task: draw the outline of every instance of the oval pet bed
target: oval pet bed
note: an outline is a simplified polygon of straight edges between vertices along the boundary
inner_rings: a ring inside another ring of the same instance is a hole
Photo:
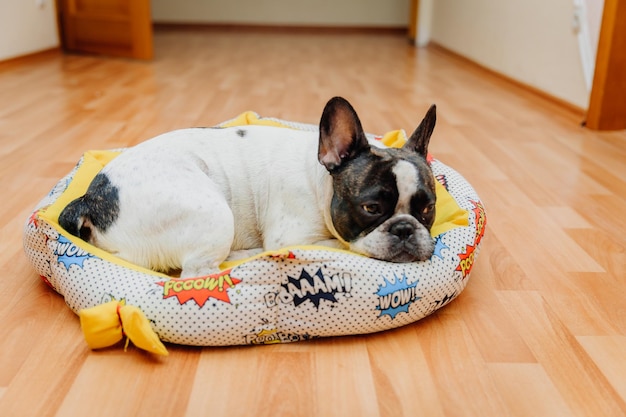
[[[74,169],[60,181],[36,207],[24,226],[24,246],[27,257],[46,283],[65,298],[67,305],[80,316],[86,339],[91,348],[98,348],[114,344],[126,336],[139,347],[161,354],[168,353],[160,341],[197,346],[265,344],[291,342],[330,336],[371,333],[406,325],[422,318],[449,303],[464,289],[479,251],[486,224],[484,207],[474,190],[460,174],[436,159],[429,158],[437,183],[437,217],[431,233],[436,240],[436,251],[429,261],[414,263],[392,263],[372,259],[345,251],[318,246],[295,246],[272,252],[264,252],[250,258],[223,263],[221,273],[201,278],[181,279],[150,271],[124,261],[65,232],[58,224],[58,214],[67,203],[84,193],[91,180],[105,164],[124,150],[92,151],[85,153]],[[248,112],[220,125],[225,127],[248,124],[262,124],[294,129],[317,130],[317,126],[261,117]],[[404,131],[394,131],[376,139],[388,146],[400,146],[407,140]]]

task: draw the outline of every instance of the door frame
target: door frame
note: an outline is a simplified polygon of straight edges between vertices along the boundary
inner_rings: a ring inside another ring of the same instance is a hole
[[[587,112],[585,124],[588,128],[596,130],[617,130],[626,129],[626,2],[622,0],[605,0],[592,87]]]

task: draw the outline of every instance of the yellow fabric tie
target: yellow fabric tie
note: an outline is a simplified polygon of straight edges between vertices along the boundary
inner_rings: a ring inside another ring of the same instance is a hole
[[[111,346],[122,340],[125,335],[137,347],[155,354],[168,356],[167,350],[151,327],[149,322],[140,309],[134,306],[127,305],[122,301],[114,300],[97,306],[79,311],[80,322],[86,342],[91,349],[97,349]]]

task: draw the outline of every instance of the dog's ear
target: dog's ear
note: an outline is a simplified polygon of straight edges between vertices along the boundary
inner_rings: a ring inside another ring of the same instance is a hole
[[[433,104],[429,109],[420,124],[413,133],[403,148],[412,149],[425,158],[427,157],[428,147],[436,122],[436,106]]]
[[[355,111],[348,101],[340,97],[333,97],[326,105],[322,114],[319,127],[320,133],[318,152],[318,156],[319,162],[325,166],[331,172],[341,166],[343,162],[352,159],[360,153],[369,149],[369,144],[359,119]]]

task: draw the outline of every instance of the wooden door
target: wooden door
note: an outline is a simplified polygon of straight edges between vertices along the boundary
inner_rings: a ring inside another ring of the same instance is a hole
[[[150,0],[57,0],[58,9],[60,16],[60,29],[64,48],[69,51],[73,51],[145,59],[152,59],[153,55],[152,25],[150,10]]]
[[[409,19],[408,38],[411,43],[415,44],[417,37],[418,22],[419,4],[419,0],[410,0]]]
[[[596,61],[595,72],[587,115],[586,126],[592,129],[603,130],[617,130],[626,129],[626,2],[622,0],[605,0],[601,29]]]

